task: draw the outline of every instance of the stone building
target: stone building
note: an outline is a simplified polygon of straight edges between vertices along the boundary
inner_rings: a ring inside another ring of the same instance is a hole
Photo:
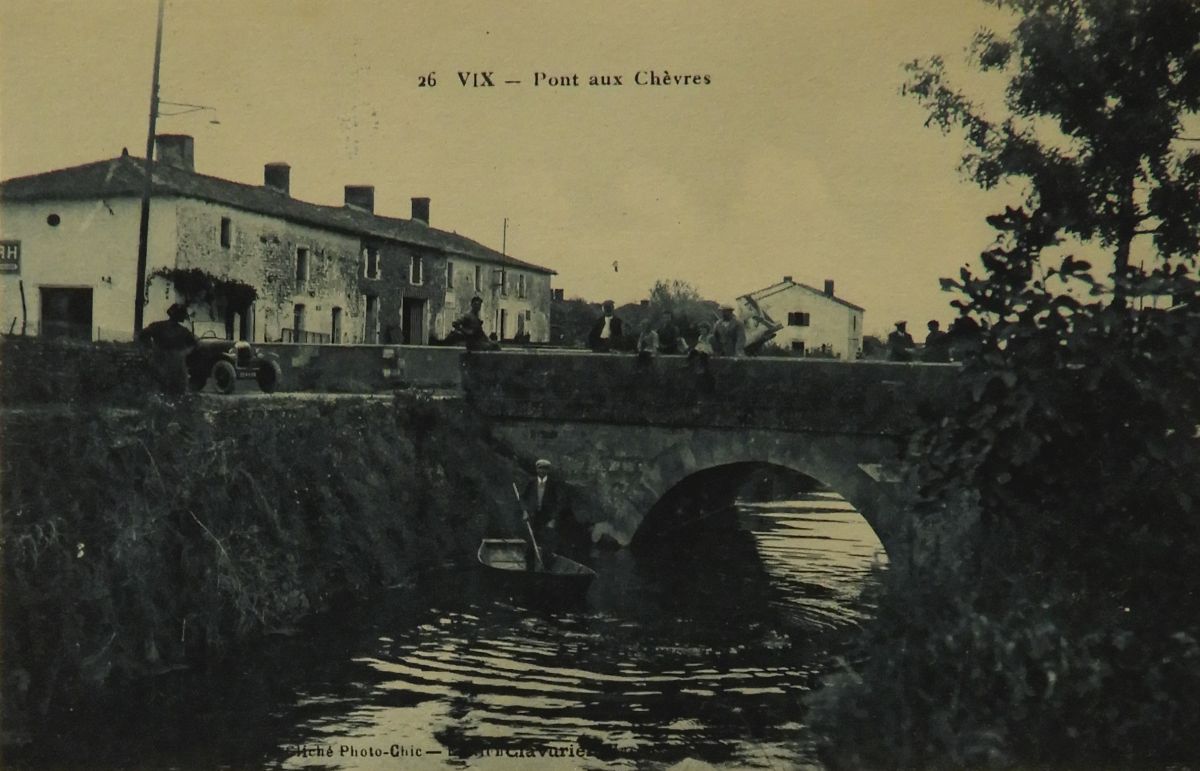
[[[740,317],[764,316],[782,327],[771,340],[774,344],[800,354],[822,353],[845,360],[855,360],[861,351],[864,309],[834,295],[834,280],[825,280],[823,290],[793,281],[791,276],[784,276],[781,282],[738,298]]]
[[[410,219],[382,216],[374,212],[374,187],[346,185],[343,206],[317,205],[290,196],[290,167],[284,163],[265,164],[263,185],[248,185],[195,173],[193,138],[180,135],[160,135],[153,175],[144,318],[147,322],[162,318],[171,302],[188,302],[196,335],[263,341],[335,343],[424,343],[444,335],[451,319],[465,310],[470,298],[458,277],[478,272],[487,317],[506,338],[527,330],[533,342],[548,340],[551,270],[503,255],[466,237],[430,227],[430,199],[414,197]],[[145,181],[143,161],[124,152],[116,158],[0,182],[0,313],[5,331],[99,339],[129,339],[132,335],[141,195]]]

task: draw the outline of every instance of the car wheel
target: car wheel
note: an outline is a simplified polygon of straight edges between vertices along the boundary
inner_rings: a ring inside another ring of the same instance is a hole
[[[236,384],[237,376],[236,370],[230,362],[222,360],[214,364],[212,370],[212,376],[216,389],[221,393],[226,394],[230,394],[234,392]]]
[[[256,370],[256,380],[262,392],[267,393],[271,393],[275,391],[282,379],[282,373],[280,365],[275,361],[271,360],[261,361]]]

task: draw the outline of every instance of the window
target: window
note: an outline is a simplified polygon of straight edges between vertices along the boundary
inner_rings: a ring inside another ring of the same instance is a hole
[[[525,314],[525,319],[527,320],[531,320],[531,310],[526,309]]]
[[[220,245],[224,248],[229,248],[231,245],[231,221],[229,217],[222,217],[220,220]]]
[[[414,285],[419,285],[423,283],[423,257],[419,255],[412,255],[410,266],[410,283]]]
[[[523,274],[519,274],[517,282],[517,293],[519,298],[526,298],[526,276]]]
[[[305,328],[305,305],[297,303],[294,307],[293,330],[293,342],[303,342],[303,332]]]
[[[309,273],[309,249],[300,247],[302,248],[297,248],[295,276],[297,285],[302,286],[307,281]]]
[[[788,312],[788,326],[810,326],[810,314],[806,312]]]
[[[507,271],[502,268],[499,271],[499,280],[500,292],[502,296],[507,296]]]
[[[381,278],[381,270],[378,248],[368,246],[363,248],[363,276],[367,278],[376,279]]]
[[[805,349],[805,343],[802,341],[793,341],[791,344],[791,351],[798,353],[804,353]]]
[[[476,265],[474,269],[474,287],[475,291],[480,291],[482,288],[482,266]]]
[[[451,261],[447,261],[446,284],[447,289],[454,289],[454,263]]]

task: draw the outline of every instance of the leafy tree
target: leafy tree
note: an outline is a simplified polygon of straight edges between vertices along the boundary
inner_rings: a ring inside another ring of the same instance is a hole
[[[962,128],[969,145],[961,167],[979,185],[989,189],[1009,178],[1026,182],[1024,206],[997,216],[992,223],[1006,235],[1021,238],[1021,248],[995,249],[982,255],[991,279],[1011,286],[1032,282],[1040,251],[1071,237],[1110,254],[1113,299],[1120,305],[1131,294],[1159,291],[1183,261],[1190,261],[1200,248],[1200,154],[1189,148],[1184,126],[1200,106],[1200,6],[1192,0],[1001,0],[996,4],[1017,14],[1016,26],[1008,36],[985,29],[977,33],[969,50],[973,64],[985,72],[999,71],[1008,77],[1003,115],[992,117],[949,83],[941,56],[909,64],[905,89],[929,110],[929,122],[946,132]],[[1002,315],[1010,309],[963,270],[969,293],[980,309]],[[1159,260],[1148,272],[1132,260],[1135,238],[1148,235]],[[1077,279],[1089,281],[1087,263],[1063,262]]]
[[[863,670],[842,677],[816,697],[813,723],[828,737],[835,758],[853,766],[1069,766],[1189,763],[1197,759],[1194,737],[1200,730],[1200,522],[1195,503],[1200,500],[1200,370],[1195,258],[1200,246],[1200,158],[1183,133],[1200,103],[1200,6],[1190,0],[1013,0],[998,3],[1015,14],[1012,33],[979,32],[970,49],[975,66],[1007,77],[1003,115],[995,117],[949,85],[941,58],[910,64],[905,89],[927,107],[931,125],[964,131],[968,145],[961,168],[984,188],[1019,180],[1022,200],[988,219],[999,237],[981,256],[982,274],[965,267],[957,280],[942,279],[964,317],[990,322],[976,331],[978,345],[959,372],[959,390],[908,447],[913,521],[909,559],[893,563],[876,624],[867,633]],[[1131,301],[1160,293],[1184,301],[1170,312]],[[1106,276],[1093,276],[1090,261],[1102,255],[1112,262]]]
[[[700,323],[714,323],[718,316],[718,303],[703,298],[697,289],[684,280],[657,280],[649,293],[648,318],[656,321],[662,319],[667,312],[671,313],[675,323],[679,328],[681,333],[687,335],[691,339]]]
[[[599,313],[599,305],[577,297],[568,299],[552,301],[550,313],[551,335],[551,343],[571,347],[583,347],[586,343],[588,332]]]
[[[717,318],[718,303],[703,298],[692,285],[682,280],[657,280],[646,300],[619,306],[615,312],[625,325],[626,341],[621,341],[620,347],[631,348],[642,323],[646,321],[659,325],[669,311],[680,332],[692,339],[700,322],[714,323]],[[585,346],[590,327],[602,313],[601,302],[577,298],[553,302],[551,309],[552,342],[569,346]]]

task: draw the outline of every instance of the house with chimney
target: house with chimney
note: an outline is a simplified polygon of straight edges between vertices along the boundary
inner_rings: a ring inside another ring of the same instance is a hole
[[[855,360],[862,350],[863,308],[836,296],[834,280],[825,280],[823,290],[793,280],[792,276],[783,276],[783,281],[737,298],[739,317],[744,319],[757,318],[779,328],[771,341],[776,345],[800,355],[822,354],[845,360]]]
[[[144,319],[162,319],[173,302],[188,303],[196,335],[269,342],[425,344],[442,335],[470,301],[464,281],[476,273],[484,310],[498,334],[510,338],[520,329],[535,342],[548,341],[551,269],[512,258],[465,237],[430,226],[430,199],[414,197],[409,219],[375,213],[373,185],[346,185],[341,206],[315,204],[291,197],[289,164],[266,163],[262,185],[244,184],[196,173],[192,136],[159,135],[152,172]],[[0,320],[6,332],[119,340],[132,337],[141,198],[145,183],[145,162],[124,152],[119,157],[0,182]]]

